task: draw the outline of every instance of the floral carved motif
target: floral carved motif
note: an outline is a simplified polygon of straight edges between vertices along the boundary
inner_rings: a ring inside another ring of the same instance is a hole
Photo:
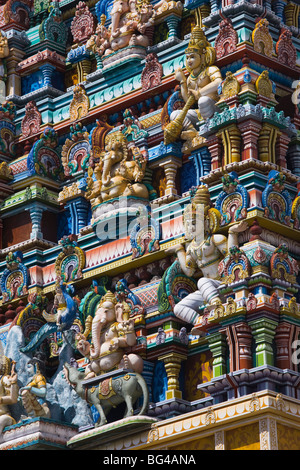
[[[268,28],[269,23],[266,19],[262,19],[257,23],[252,35],[252,40],[255,51],[268,57],[272,57],[273,53],[273,41]]]
[[[89,110],[90,104],[88,96],[86,95],[85,88],[81,85],[76,85],[74,88],[73,94],[73,98],[70,105],[70,120],[73,121],[79,120],[82,117],[87,115]]]
[[[81,1],[76,5],[76,13],[71,25],[71,31],[73,38],[73,42],[80,42],[85,40],[89,38],[94,32],[95,24],[95,20],[88,7],[85,2]]]
[[[25,107],[25,115],[22,121],[21,125],[23,137],[28,137],[37,133],[40,131],[41,122],[42,122],[41,114],[37,109],[35,101],[30,101],[32,102],[27,103]]]
[[[163,67],[159,62],[156,54],[152,53],[148,54],[145,60],[146,61],[145,66],[142,72],[141,76],[142,90],[144,91],[152,88],[159,85],[161,81],[163,74]]]
[[[276,50],[278,61],[293,68],[296,66],[297,56],[297,52],[295,47],[292,42],[292,35],[291,31],[286,28],[282,28],[280,36],[276,44]]]
[[[218,59],[233,52],[237,49],[238,38],[237,33],[234,29],[231,20],[228,18],[224,18],[224,20],[220,23],[219,28],[219,33],[216,39],[214,47],[216,51],[216,55]]]

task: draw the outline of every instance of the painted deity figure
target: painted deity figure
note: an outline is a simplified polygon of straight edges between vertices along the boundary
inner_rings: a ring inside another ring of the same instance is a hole
[[[27,414],[27,418],[42,417],[50,418],[50,411],[46,402],[46,379],[44,375],[44,365],[42,360],[36,357],[28,361],[27,366],[27,371],[30,379],[26,386],[20,388],[19,392],[19,396],[25,410]]]
[[[17,384],[17,374],[15,370],[15,362],[10,360],[7,356],[1,356],[0,359],[0,434],[2,433],[4,428],[11,425],[15,424],[15,420],[11,415],[8,406],[11,405],[16,404],[18,400],[18,394],[19,388]]]
[[[222,76],[218,67],[214,65],[216,56],[215,49],[209,44],[201,27],[197,25],[192,29],[191,38],[188,47],[185,51],[186,59],[186,68],[189,73],[187,79],[181,67],[175,71],[175,79],[180,82],[182,99],[186,102],[183,109],[173,111],[170,116],[170,124],[166,126],[164,131],[166,144],[175,140],[180,137],[184,140],[188,140],[194,138],[197,134],[198,126],[198,122],[212,117],[219,109],[216,104],[218,100],[218,88],[222,81]]]
[[[110,28],[105,27],[106,15],[101,15],[101,21],[96,30],[96,34],[91,37],[87,43],[87,49],[93,50],[93,52],[97,52],[99,56],[106,56],[128,46],[137,46],[148,47],[149,43],[149,39],[145,33],[147,28],[154,25],[154,18],[153,20],[154,10],[149,0],[114,0],[110,15],[112,19]]]
[[[3,35],[1,31],[0,32],[0,104],[4,103],[6,99],[7,94],[6,91],[6,85],[5,81],[6,77],[6,67],[5,60],[9,55],[9,49],[7,37]]]
[[[220,212],[211,206],[210,198],[208,188],[204,185],[199,187],[195,194],[191,204],[185,209],[184,219],[186,234],[186,241],[185,245],[179,245],[174,248],[182,270],[189,277],[201,272],[202,276],[197,283],[198,290],[182,299],[174,308],[175,315],[189,323],[196,324],[200,318],[199,307],[205,305],[212,308],[220,302],[218,288],[220,284],[218,272],[218,266],[220,261],[228,252],[231,247],[238,246],[238,234],[248,228],[248,223],[244,221],[230,227],[228,237],[217,233],[221,218]]]
[[[77,334],[77,350],[90,361],[85,370],[86,378],[90,378],[115,369],[122,368],[128,368],[141,373],[143,368],[143,361],[141,357],[135,354],[128,354],[124,353],[124,349],[136,345],[136,337],[134,329],[134,321],[129,318],[129,306],[124,302],[118,302],[114,294],[108,291],[103,297],[98,305],[91,325],[92,341],[91,346],[87,339],[89,332],[85,332],[85,335],[81,334]]]
[[[147,199],[149,195],[146,187],[142,182],[146,168],[146,159],[137,147],[132,146],[128,149],[128,143],[126,138],[122,132],[118,131],[107,135],[105,142],[105,151],[98,164],[96,164],[94,171],[94,178],[88,178],[88,185],[87,198],[91,200],[97,198],[99,202],[104,202],[116,197],[125,196],[134,196]]]

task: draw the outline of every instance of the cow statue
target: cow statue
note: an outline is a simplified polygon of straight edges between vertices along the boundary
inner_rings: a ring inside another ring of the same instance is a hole
[[[100,415],[98,420],[95,424],[95,428],[107,424],[107,416],[113,406],[115,407],[125,401],[126,407],[124,418],[134,415],[133,414],[133,407],[138,398],[143,395],[143,403],[138,414],[143,415],[147,412],[149,401],[149,395],[148,388],[144,379],[138,372],[120,371],[120,375],[105,379],[95,386],[89,387],[83,383],[85,376],[84,372],[80,371],[76,368],[72,367],[66,362],[64,365],[64,374],[67,381],[80,397],[85,400],[91,405],[94,405]]]

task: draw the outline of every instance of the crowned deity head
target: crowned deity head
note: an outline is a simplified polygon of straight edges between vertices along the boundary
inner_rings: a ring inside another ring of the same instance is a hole
[[[187,49],[185,50],[186,60],[186,67],[190,74],[191,73],[199,68],[201,71],[210,66],[214,63],[216,58],[216,54],[215,49],[211,46],[206,37],[202,28],[197,24],[193,29],[191,33],[191,38],[188,45]]]
[[[185,208],[184,215],[185,237],[187,240],[196,239],[200,242],[215,233],[216,233],[220,226],[221,216],[220,212],[212,206],[209,190],[206,185],[200,185],[191,197],[191,203]]]
[[[11,366],[12,362],[8,357],[4,356],[0,356],[0,375],[6,376],[4,375],[9,375],[11,371]]]

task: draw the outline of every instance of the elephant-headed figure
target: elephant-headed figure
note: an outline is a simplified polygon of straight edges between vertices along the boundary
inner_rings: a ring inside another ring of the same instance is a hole
[[[142,182],[145,174],[147,159],[138,148],[129,144],[125,135],[120,131],[116,131],[108,134],[105,139],[105,150],[99,161],[95,167],[93,172],[93,176],[90,176],[88,180],[88,189],[86,197],[91,200],[95,200],[101,203],[120,197],[136,197],[145,199],[149,199],[149,193],[146,186]]]
[[[90,361],[85,370],[86,378],[90,378],[117,368],[127,368],[139,373],[143,371],[143,359],[139,356],[133,353],[127,354],[125,352],[126,348],[136,345],[136,336],[134,328],[134,320],[129,318],[129,314],[130,306],[125,302],[118,302],[115,296],[112,292],[108,291],[102,298],[96,308],[95,314],[91,324],[92,346],[87,339],[89,331],[84,334],[77,334],[77,350]]]
[[[129,372],[121,373],[114,377],[106,378],[98,383],[89,385],[84,383],[85,377],[84,373],[76,368],[72,367],[67,363],[64,364],[64,375],[66,380],[80,397],[88,402],[90,405],[94,405],[99,414],[99,418],[94,427],[105,425],[107,422],[107,416],[112,407],[116,407],[125,401],[126,407],[123,418],[132,416],[134,412],[133,407],[139,397],[143,396],[143,402],[138,415],[145,415],[148,409],[149,401],[149,392],[145,380],[141,374],[134,372]]]

